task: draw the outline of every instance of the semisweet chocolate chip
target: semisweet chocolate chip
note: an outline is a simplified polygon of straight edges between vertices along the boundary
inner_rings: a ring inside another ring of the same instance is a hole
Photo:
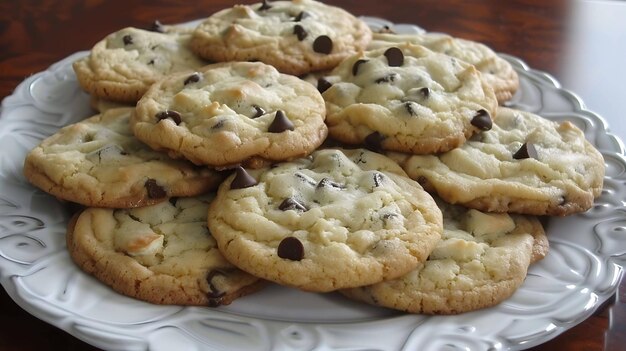
[[[301,173],[294,173],[294,176],[302,181],[303,181],[309,184],[309,185],[316,186],[317,184],[313,179]]]
[[[252,117],[253,119],[256,118],[263,116],[266,112],[264,109],[257,105],[253,105],[254,110],[255,108],[255,113]]]
[[[124,45],[128,45],[133,44],[133,39],[131,35],[126,35],[122,37]]]
[[[375,82],[375,83],[379,84],[386,83],[392,83],[396,80],[397,76],[397,74],[393,73],[390,74],[385,76],[381,78],[376,79]]]
[[[415,116],[417,115],[414,109],[413,108],[413,102],[409,101],[410,102],[405,102],[404,106],[407,111],[411,116]]]
[[[429,98],[430,94],[430,89],[428,87],[424,87],[420,89],[419,92],[424,98]]]
[[[264,11],[272,8],[273,7],[269,5],[269,1],[265,0],[263,0],[261,5],[258,10],[260,11]]]
[[[366,148],[370,150],[371,151],[380,152],[382,149],[382,142],[385,138],[382,134],[376,131],[372,133],[365,137],[364,141]]]
[[[308,35],[308,34],[305,29],[300,25],[298,24],[294,26],[294,32],[293,32],[297,37],[299,41],[303,41]]]
[[[283,211],[291,210],[300,211],[306,212],[308,210],[303,204],[299,203],[296,199],[292,198],[287,198],[279,205],[279,209]]]
[[[277,251],[278,256],[282,258],[287,259],[294,261],[299,261],[303,259],[304,255],[304,248],[302,242],[298,239],[294,237],[287,237],[280,241]]]
[[[165,29],[163,25],[159,20],[155,20],[151,25],[149,28],[149,30],[154,32],[163,33],[165,32]]]
[[[388,61],[388,65],[391,67],[396,67],[401,66],[403,65],[404,57],[403,53],[399,48],[395,47],[391,47],[384,52],[384,54]]]
[[[209,286],[209,290],[210,290],[207,294],[208,297],[212,299],[223,297],[225,294],[225,292],[220,291],[216,287],[213,281],[214,278],[219,275],[224,276],[228,273],[222,270],[216,269],[211,271],[207,274],[207,275],[206,279]]]
[[[177,206],[176,205],[178,198],[179,197],[172,197],[168,199],[169,203],[173,206]]]
[[[358,59],[354,64],[352,68],[352,73],[355,77],[358,73],[358,72],[360,65],[364,64],[365,63],[369,61],[364,59]]]
[[[146,64],[150,65],[154,65],[155,61],[155,59],[152,59]]]
[[[154,199],[160,199],[166,197],[167,194],[164,188],[157,184],[156,180],[151,178],[146,181],[144,185],[147,191],[148,195],[149,198]]]
[[[286,116],[283,111],[279,110],[275,113],[275,117],[273,121],[268,128],[268,131],[272,133],[280,133],[289,130],[294,130],[295,128],[293,124]]]
[[[331,38],[325,35],[320,35],[322,36],[317,37],[314,42],[313,45],[313,50],[318,53],[325,54],[330,54],[332,51],[333,47],[333,43]]]
[[[195,72],[189,76],[184,80],[184,85],[187,85],[191,83],[195,83],[199,81],[200,81],[201,77],[199,73]]]
[[[294,18],[294,21],[298,22],[303,20],[305,18],[310,17],[310,14],[308,12],[302,11]]]
[[[384,176],[380,173],[376,172],[375,174],[374,172],[373,179],[375,187],[379,187],[382,183],[384,178],[383,178]]]
[[[320,93],[322,93],[324,92],[332,86],[332,83],[331,83],[323,77],[321,78],[319,78],[317,84],[317,88]]]
[[[212,126],[211,127],[212,130],[214,130],[222,128],[226,122],[226,119],[220,119]]]
[[[171,110],[166,110],[156,114],[155,117],[159,120],[161,120],[169,118],[173,120],[178,126],[182,121],[181,115],[177,111]]]
[[[471,123],[474,126],[483,131],[487,131],[491,129],[493,124],[492,120],[489,114],[486,110],[482,109],[478,110],[476,115],[472,118]]]
[[[391,26],[385,25],[379,29],[378,33],[386,33],[393,34],[397,33],[390,27]]]
[[[255,178],[253,178],[243,167],[239,166],[236,169],[236,173],[235,177],[231,183],[230,186],[231,189],[238,189],[247,188],[255,185],[258,183]]]
[[[322,188],[328,187],[332,187],[338,189],[345,189],[345,186],[336,182],[333,181],[328,178],[322,178],[318,183],[316,186],[317,189]]]
[[[522,145],[518,151],[514,153],[513,158],[516,159],[524,159],[531,158],[538,159],[538,154],[534,145],[535,144],[529,143],[531,142],[527,142]]]

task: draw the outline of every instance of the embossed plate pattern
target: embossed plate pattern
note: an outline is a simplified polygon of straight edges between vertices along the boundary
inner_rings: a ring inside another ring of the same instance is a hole
[[[607,166],[604,191],[591,210],[583,214],[549,220],[547,230],[552,250],[544,260],[532,266],[524,284],[510,299],[495,307],[456,316],[432,316],[408,315],[355,303],[335,294],[312,294],[275,286],[236,301],[232,305],[215,309],[208,308],[152,305],[119,295],[82,272],[72,263],[65,249],[64,237],[68,214],[63,205],[50,196],[32,187],[22,175],[23,160],[28,151],[61,127],[90,116],[89,97],[79,89],[70,63],[88,52],[79,52],[26,79],[3,101],[0,124],[0,283],[20,306],[32,314],[95,346],[105,349],[143,350],[270,350],[308,349],[379,350],[522,349],[545,342],[585,319],[614,292],[626,262],[626,164],[621,140],[606,131],[606,123],[598,116],[586,110],[582,101],[573,94],[560,88],[559,83],[547,74],[531,69],[518,59],[502,54],[520,74],[521,88],[509,105],[534,112],[553,120],[571,120],[584,130],[588,139],[602,151]],[[391,23],[375,18],[364,18],[374,28]],[[413,25],[396,25],[396,31],[420,31]]]

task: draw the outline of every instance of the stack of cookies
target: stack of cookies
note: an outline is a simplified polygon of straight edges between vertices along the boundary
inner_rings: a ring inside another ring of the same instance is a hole
[[[604,159],[572,122],[556,123],[531,113],[502,107],[518,88],[518,78],[511,65],[482,44],[434,33],[399,35],[386,28],[374,33],[364,22],[345,11],[313,0],[292,0],[239,5],[217,12],[192,29],[156,23],[149,31],[130,27],[113,33],[94,46],[90,55],[73,64],[80,84],[90,95],[99,114],[64,128],[32,150],[25,160],[24,172],[29,182],[60,199],[84,206],[68,225],[67,246],[74,261],[84,270],[121,293],[153,303],[218,306],[263,288],[267,281],[307,291],[324,292],[337,291],[350,298],[411,313],[455,314],[495,305],[510,296],[524,281],[529,265],[545,257],[549,245],[538,216],[563,216],[588,210],[603,187]]]

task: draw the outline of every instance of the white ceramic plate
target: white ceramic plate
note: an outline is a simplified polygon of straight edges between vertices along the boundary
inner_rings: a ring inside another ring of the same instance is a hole
[[[626,209],[623,201],[626,197],[626,164],[621,141],[607,132],[605,123],[600,117],[586,110],[581,100],[563,89],[547,74],[530,69],[521,60],[505,55],[519,73],[522,87],[509,104],[554,120],[571,120],[584,130],[587,138],[601,150],[606,160],[606,176],[603,194],[588,213],[550,220],[547,230],[552,250],[545,259],[532,266],[524,285],[509,299],[496,307],[455,316],[433,316],[408,315],[355,303],[335,294],[313,294],[275,286],[235,301],[230,307],[208,308],[153,305],[122,296],[80,271],[71,261],[65,249],[64,235],[69,213],[57,200],[31,186],[22,175],[23,160],[28,151],[61,127],[91,115],[88,96],[79,89],[70,63],[88,53],[80,52],[52,65],[48,70],[29,77],[3,102],[0,124],[0,281],[11,297],[25,310],[91,344],[104,349],[145,350],[314,350],[445,350],[522,349],[545,342],[585,319],[614,292],[626,261]],[[372,18],[365,18],[374,27],[392,23]],[[415,26],[399,25],[397,31],[420,31]]]

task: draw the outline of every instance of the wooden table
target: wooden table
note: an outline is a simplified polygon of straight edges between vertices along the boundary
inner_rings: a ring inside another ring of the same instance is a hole
[[[331,3],[346,9],[357,15],[377,16],[399,23],[415,23],[430,31],[439,31],[485,43],[497,51],[520,57],[532,67],[552,74],[567,88],[579,94],[591,109],[601,114],[619,137],[626,140],[626,125],[623,105],[626,101],[625,79],[626,35],[626,3],[617,1],[545,0],[398,0],[336,0]],[[226,0],[198,0],[191,2],[168,0],[107,1],[99,0],[32,0],[32,1],[0,1],[0,98],[9,95],[24,78],[77,51],[88,49],[107,34],[126,26],[147,27],[157,18],[164,23],[177,23],[203,17],[234,3]],[[30,315],[21,309],[0,288],[0,351],[55,349],[64,350],[96,350],[90,346]],[[615,299],[609,301],[590,318],[551,341],[531,350],[604,350],[604,334],[609,324],[608,309]],[[623,343],[611,350],[626,350],[626,314],[622,307],[614,313],[613,319]],[[620,290],[626,291],[624,281]],[[626,301],[625,292],[620,301]]]

